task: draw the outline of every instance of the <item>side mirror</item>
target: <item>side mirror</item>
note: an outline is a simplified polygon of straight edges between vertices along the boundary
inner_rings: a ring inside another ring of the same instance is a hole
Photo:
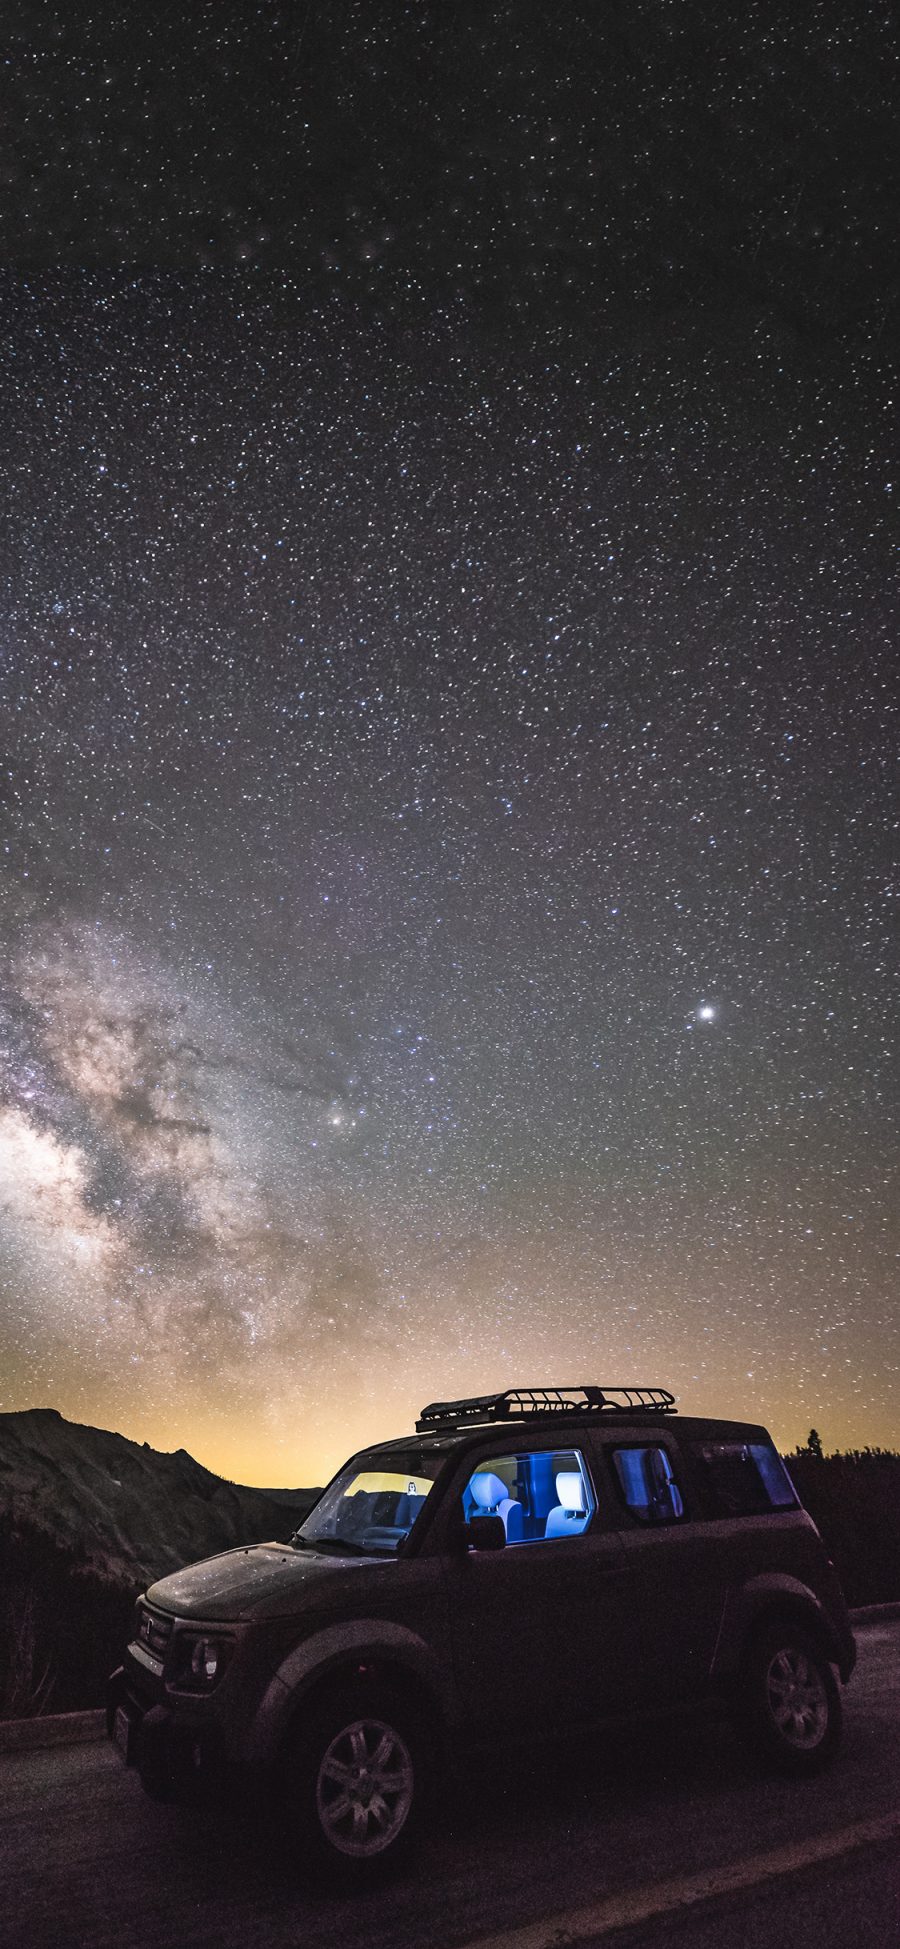
[[[506,1532],[502,1517],[498,1515],[482,1514],[471,1516],[464,1526],[463,1532],[467,1546],[479,1551],[496,1551],[504,1548],[506,1544]]]

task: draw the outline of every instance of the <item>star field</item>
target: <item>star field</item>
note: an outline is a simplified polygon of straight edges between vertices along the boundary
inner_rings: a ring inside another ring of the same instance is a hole
[[[251,211],[227,202],[223,140],[236,13],[224,8],[206,161],[192,173],[179,150],[162,200],[151,136],[145,198],[108,162],[127,90],[112,53],[109,108],[37,175],[23,216],[22,267],[3,282],[8,494],[0,666],[3,976],[0,1004],[0,1407],[44,1404],[198,1456],[243,1481],[319,1480],[352,1446],[402,1430],[425,1399],[538,1380],[660,1381],[694,1411],[758,1416],[790,1447],[815,1423],[829,1445],[898,1444],[896,967],[898,710],[895,347],[880,304],[883,231],[851,170],[814,290],[812,220],[836,181],[841,60],[852,92],[853,52],[823,54],[808,87],[836,142],[792,205],[790,154],[765,152],[740,203],[736,157],[762,57],[754,48],[710,84],[697,158],[688,157],[687,50],[664,53],[664,8],[643,23],[673,83],[655,135],[632,43],[616,29],[601,124],[574,47],[520,36],[488,65],[505,103],[490,148],[483,75],[466,97],[459,44],[422,175],[424,107],[390,139],[383,103],[359,110],[364,73],[394,101],[402,65],[388,30],[365,30],[333,113],[300,111],[326,28],[314,9],[298,53],[292,157],[312,188],[302,223],[263,146]],[[103,185],[124,239],[104,262],[79,184]],[[61,114],[103,79],[59,29],[53,58],[80,77]],[[270,8],[266,57],[283,88],[288,9]],[[55,268],[26,260],[43,223],[59,231]],[[702,186],[719,116],[728,171]],[[401,9],[427,66],[426,10]],[[716,268],[690,301],[704,248]],[[615,179],[601,223],[602,157]],[[249,95],[261,118],[265,59]]]

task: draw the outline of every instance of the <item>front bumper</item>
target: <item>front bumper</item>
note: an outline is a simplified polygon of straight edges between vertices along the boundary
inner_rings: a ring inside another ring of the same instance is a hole
[[[106,1711],[107,1734],[127,1766],[135,1768],[145,1790],[153,1799],[188,1802],[219,1796],[232,1786],[236,1769],[225,1760],[216,1725],[193,1725],[177,1718],[169,1706],[155,1702],[142,1695],[126,1668],[118,1667],[107,1682]]]

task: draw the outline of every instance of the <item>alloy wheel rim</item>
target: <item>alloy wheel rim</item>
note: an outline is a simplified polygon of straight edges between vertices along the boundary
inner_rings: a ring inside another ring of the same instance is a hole
[[[768,1705],[771,1716],[782,1738],[795,1748],[809,1750],[819,1745],[827,1730],[829,1715],[828,1698],[825,1682],[815,1663],[800,1648],[784,1647],[770,1660],[766,1677]]]
[[[321,1760],[316,1783],[317,1810],[322,1830],[330,1844],[341,1853],[365,1858],[382,1852],[397,1839],[409,1815],[414,1790],[414,1768],[408,1747],[396,1728],[382,1720],[367,1716],[348,1723],[330,1742]]]

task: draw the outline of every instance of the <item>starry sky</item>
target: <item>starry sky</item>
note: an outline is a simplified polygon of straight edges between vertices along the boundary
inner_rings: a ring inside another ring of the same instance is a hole
[[[0,295],[5,466],[0,657],[0,1409],[40,1405],[196,1456],[233,1479],[272,1484],[320,1481],[361,1442],[403,1432],[426,1399],[530,1382],[661,1382],[687,1411],[752,1415],[791,1448],[816,1424],[827,1446],[900,1445],[896,1012],[898,621],[896,46],[880,11],[785,22],[773,8],[584,8],[362,6],[200,5],[166,25],[110,13],[83,33],[57,8],[9,38],[17,105]]]

